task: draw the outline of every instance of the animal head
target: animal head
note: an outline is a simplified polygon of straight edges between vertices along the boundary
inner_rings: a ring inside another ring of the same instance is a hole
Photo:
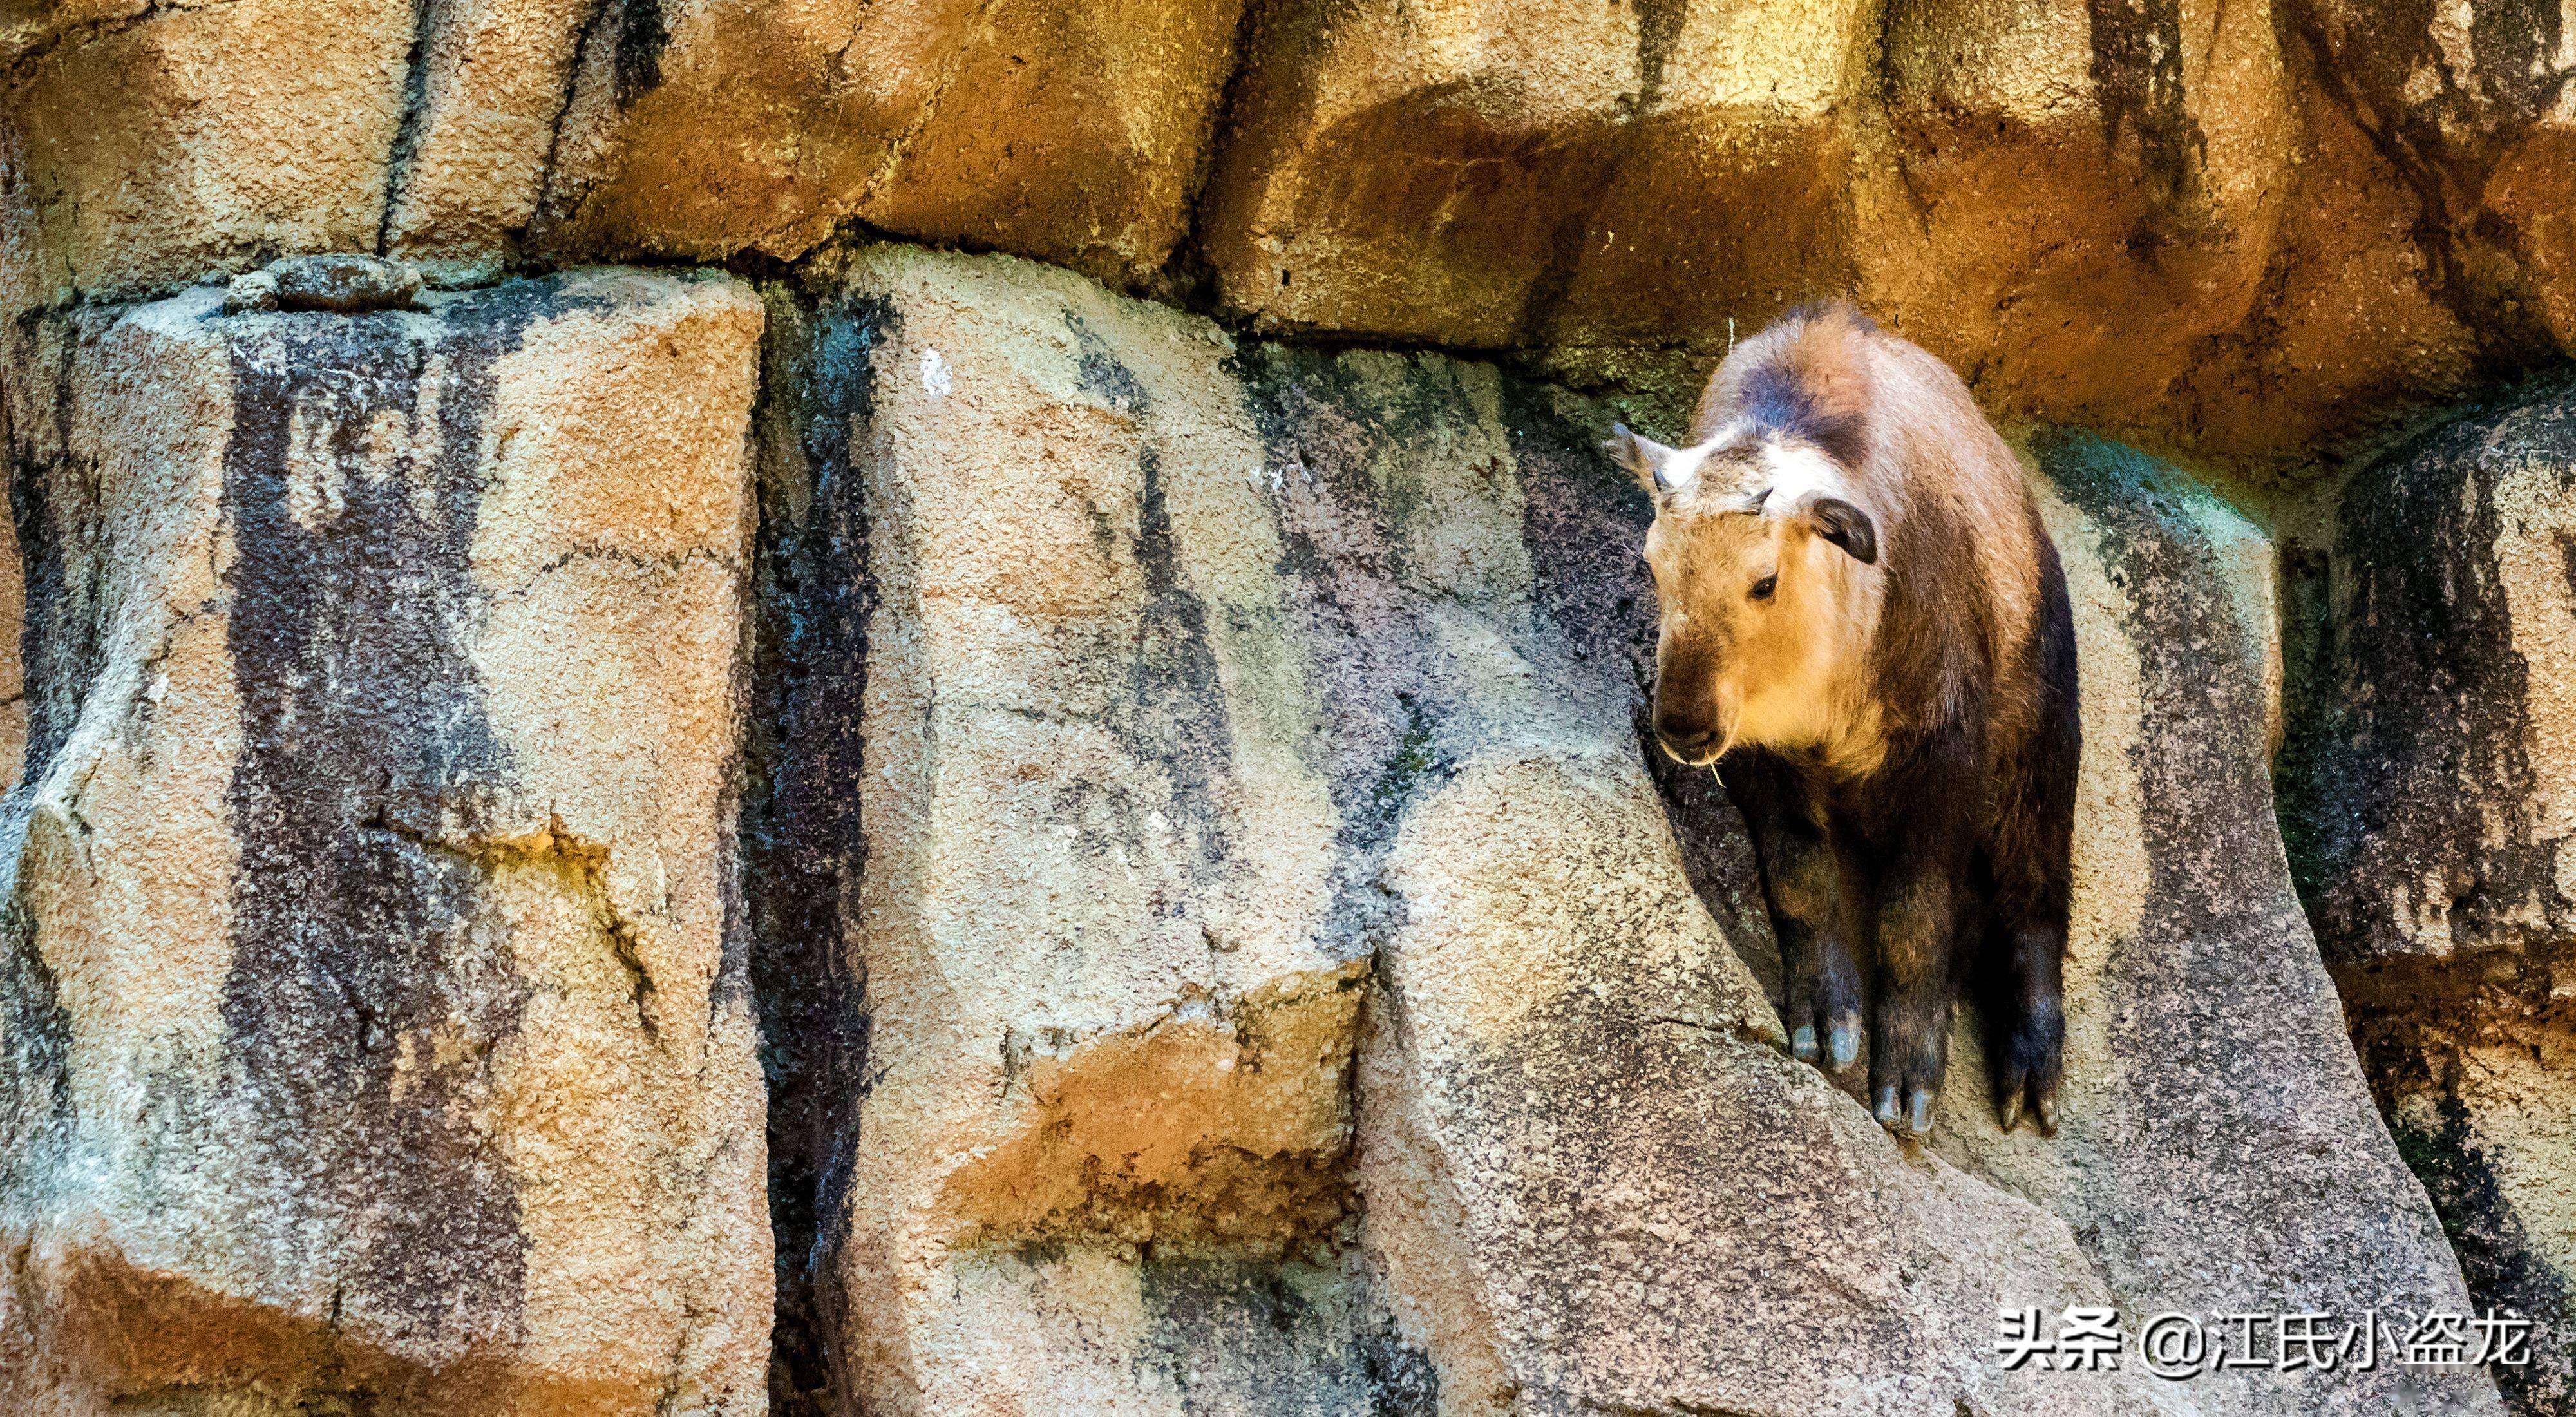
[[[1688,765],[1710,764],[1738,744],[1840,752],[1864,709],[1869,661],[1884,589],[1879,526],[1835,457],[1816,445],[1736,423],[1693,448],[1670,448],[1617,426],[1607,449],[1653,497],[1657,515],[1644,545],[1660,608],[1654,726],[1665,752]]]

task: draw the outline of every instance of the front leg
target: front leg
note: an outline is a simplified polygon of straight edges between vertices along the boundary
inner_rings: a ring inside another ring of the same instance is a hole
[[[1766,754],[1743,768],[1744,789],[1737,794],[1755,844],[1782,962],[1784,1025],[1789,1032],[1793,1057],[1837,1073],[1851,1068],[1859,1054],[1862,1021],[1860,979],[1852,943],[1851,873],[1826,822],[1822,805],[1798,772]]]
[[[1954,829],[1927,823],[1898,848],[1880,883],[1875,927],[1880,973],[1872,1042],[1871,1082],[1875,1116],[1887,1128],[1920,1138],[1931,1131],[1934,1101],[1944,1081],[1956,985],[1954,956],[1968,894],[1963,878],[1965,844]]]

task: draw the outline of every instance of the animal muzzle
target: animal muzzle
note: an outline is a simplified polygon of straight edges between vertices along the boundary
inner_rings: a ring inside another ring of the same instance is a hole
[[[1692,767],[1714,763],[1728,746],[1727,739],[1712,716],[1676,712],[1659,708],[1654,723],[1657,738],[1664,751],[1676,761]]]

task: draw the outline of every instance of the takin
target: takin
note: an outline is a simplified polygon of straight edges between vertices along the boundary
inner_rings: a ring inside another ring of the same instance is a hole
[[[1731,352],[1712,376],[1693,420],[1691,446],[1671,449],[1616,426],[1609,450],[1652,494],[1656,515],[1644,546],[1660,605],[1653,726],[1665,752],[1686,765],[1714,765],[1750,827],[1782,954],[1785,1020],[1796,1057],[1843,1075],[1860,1060],[1864,985],[1869,985],[1868,1075],[1876,1118],[1891,1130],[1924,1136],[1944,1077],[1954,1000],[1965,990],[1984,1012],[1996,1103],[2006,1132],[2028,1114],[2044,1135],[2056,1132],[2064,1030],[2060,987],[2069,916],[2071,831],[2080,735],[2072,613],[2060,561],[2013,455],[1947,365],[1843,303],[1800,308]]]

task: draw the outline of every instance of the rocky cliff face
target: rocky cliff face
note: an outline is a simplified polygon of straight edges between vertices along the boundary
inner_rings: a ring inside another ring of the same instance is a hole
[[[400,1410],[620,1411],[755,1402],[767,1356],[761,1109],[733,853],[740,623],[750,524],[746,427],[760,306],[733,281],[599,272],[440,298],[424,313],[223,315],[214,292],[36,320],[12,351],[9,423],[28,597],[28,754],[8,815],[7,1131],[0,1133],[11,1355],[0,1397],[20,1410],[186,1409],[199,1393]]]
[[[2571,998],[2576,998],[2576,653],[2575,403],[2559,378],[2443,421],[2359,470],[2344,491],[2328,545],[2309,552],[2307,646],[2313,679],[2283,783],[2293,857],[2352,1010],[2355,1035],[2400,1142],[2416,1159],[2472,1279],[2485,1292],[2545,1319],[2544,1360],[2518,1393],[2532,1411],[2563,1412],[2576,1402],[2576,1364],[2566,1348],[2576,1289],[2576,1213],[2570,1210]]]
[[[0,421],[11,495],[0,914],[0,1413],[155,1413],[2555,1413],[2573,1410],[2568,1012],[2576,427],[2550,367],[2576,342],[2576,29],[2545,7],[1666,0],[1626,7],[1223,0],[762,5],[730,0],[0,0]],[[1647,508],[1593,449],[1612,412],[1666,427],[1735,335],[1818,293],[1846,293],[1956,365],[2020,444],[2074,589],[2086,717],[2063,1133],[1998,1133],[1973,1084],[1952,1089],[1930,1147],[1901,1144],[1779,1043],[1776,957],[1741,826],[1718,787],[1644,747],[1653,595],[1635,558]],[[2414,1315],[2487,1303],[2544,1320],[2532,1366],[2244,1367],[2189,1378],[2007,1367],[1994,1354],[1998,1306],[2166,1311]],[[230,277],[305,252],[399,258],[427,276],[329,303]],[[2263,489],[2258,523],[2213,488]]]

